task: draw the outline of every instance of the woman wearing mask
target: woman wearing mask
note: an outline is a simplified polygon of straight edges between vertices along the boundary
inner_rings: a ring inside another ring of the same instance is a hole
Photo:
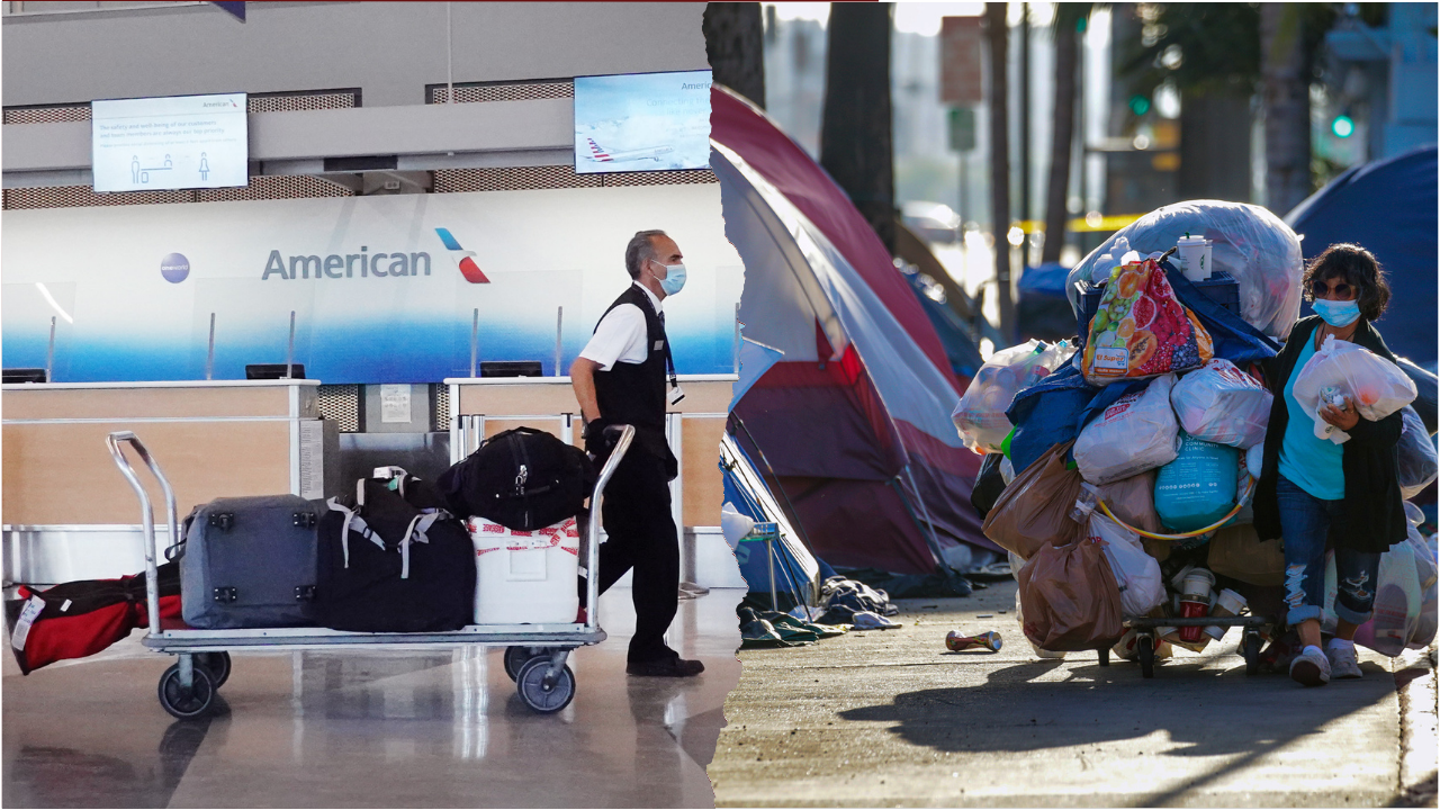
[[[1407,536],[1402,494],[1399,489],[1397,444],[1402,428],[1400,412],[1373,423],[1361,416],[1348,396],[1342,406],[1322,404],[1320,418],[1351,436],[1341,445],[1315,437],[1312,422],[1291,393],[1300,371],[1328,337],[1353,342],[1395,363],[1396,359],[1372,324],[1383,314],[1391,293],[1378,262],[1370,252],[1354,244],[1333,244],[1307,267],[1303,285],[1317,315],[1297,321],[1266,375],[1274,398],[1264,448],[1263,469],[1255,500],[1255,526],[1261,538],[1283,537],[1287,623],[1298,631],[1303,648],[1289,668],[1291,678],[1307,686],[1321,686],[1333,678],[1361,678],[1353,641],[1356,628],[1371,617],[1380,554]],[[1325,600],[1325,554],[1328,541],[1334,546],[1338,585],[1334,609],[1339,619],[1335,636],[1322,651],[1320,622]]]

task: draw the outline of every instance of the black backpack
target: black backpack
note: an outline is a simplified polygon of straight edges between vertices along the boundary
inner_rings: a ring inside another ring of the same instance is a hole
[[[369,632],[428,632],[456,630],[473,623],[477,570],[474,547],[467,530],[445,507],[444,499],[433,486],[394,467],[384,470],[384,476],[359,480],[354,498],[331,498],[317,528],[319,552],[315,607],[319,624],[332,629]]]
[[[483,517],[516,531],[529,531],[545,527],[579,514],[596,481],[594,466],[585,452],[547,433],[528,427],[520,427],[494,435],[473,453],[441,475],[436,483],[455,514]]]

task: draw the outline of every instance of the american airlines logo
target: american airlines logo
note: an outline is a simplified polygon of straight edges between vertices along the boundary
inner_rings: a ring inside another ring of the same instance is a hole
[[[286,280],[311,279],[387,278],[432,275],[431,254],[427,252],[370,252],[368,246],[361,246],[357,253],[321,255],[317,254],[284,256],[278,249],[270,251],[262,275],[262,280],[269,280],[273,277]],[[436,228],[436,233],[458,270],[468,282],[475,284],[490,283],[474,260],[475,252],[464,250],[447,228]]]

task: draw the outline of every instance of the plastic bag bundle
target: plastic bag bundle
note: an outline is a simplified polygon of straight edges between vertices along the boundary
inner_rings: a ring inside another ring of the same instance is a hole
[[[1239,452],[1236,448],[1194,438],[1180,431],[1181,445],[1176,459],[1160,469],[1156,476],[1155,505],[1163,525],[1179,532],[1191,532],[1213,524],[1233,509],[1236,504],[1238,482]]]
[[[1246,449],[1262,442],[1268,422],[1273,396],[1264,386],[1227,360],[1216,358],[1200,369],[1182,376],[1171,392],[1171,403],[1184,430],[1191,435],[1204,440]]]
[[[1418,414],[1412,406],[1408,405],[1402,409],[1402,431],[1398,446],[1398,480],[1404,499],[1410,499],[1421,493],[1428,485],[1436,480],[1440,467],[1437,463],[1437,448]]]
[[[1173,204],[1157,209],[1110,236],[1071,270],[1066,287],[1071,306],[1078,316],[1079,302],[1074,282],[1091,279],[1095,265],[1105,254],[1112,254],[1121,238],[1142,255],[1170,250],[1186,233],[1212,241],[1213,270],[1230,273],[1238,282],[1242,318],[1272,338],[1284,339],[1299,314],[1302,297],[1303,262],[1300,241],[1292,229],[1267,209],[1254,205],[1208,200],[1197,200]]]
[[[1074,445],[1074,456],[1084,480],[1098,485],[1108,484],[1172,462],[1178,451],[1178,426],[1170,401],[1176,375],[1168,374],[1152,380],[1142,391],[1131,392],[1120,398],[1081,431]]]
[[[1406,647],[1420,649],[1428,646],[1436,635],[1437,572],[1435,555],[1412,526],[1406,540],[1396,544],[1381,555],[1371,619],[1357,628],[1354,639],[1356,643],[1390,657],[1398,656]],[[1329,554],[1326,566],[1326,602],[1322,618],[1322,630],[1332,633],[1338,619],[1334,609],[1338,582],[1334,556]]]
[[[982,523],[982,533],[1002,548],[1028,559],[1041,547],[1065,542],[1074,534],[1077,524],[1069,517],[1084,481],[1078,471],[1067,469],[1066,456],[1072,444],[1066,443],[1056,446],[1020,473],[1002,492]]]
[[[1318,412],[1322,401],[1337,401],[1340,396],[1349,398],[1355,405],[1360,416],[1370,421],[1378,421],[1398,411],[1416,398],[1417,389],[1413,381],[1395,364],[1354,343],[1336,340],[1333,335],[1326,337],[1320,348],[1301,370],[1294,384],[1293,394],[1300,407],[1315,421],[1315,436],[1340,444],[1349,439],[1349,435],[1324,421]]]
[[[1039,648],[1054,651],[1069,651],[1109,648],[1125,634],[1119,588],[1099,543],[1089,541],[1087,528],[1073,524],[1072,542],[1062,546],[1044,544],[1028,561],[1017,576],[1024,621],[1022,628],[1025,636]]]
[[[978,371],[952,414],[952,420],[968,448],[999,453],[1003,441],[1013,427],[1005,414],[1017,392],[1038,382],[1063,365],[1075,351],[1065,340],[1054,344],[1031,340],[1026,343],[1000,350],[990,357]]]
[[[1412,405],[1423,422],[1429,434],[1433,436],[1437,433],[1437,418],[1440,414],[1437,410],[1437,386],[1440,382],[1435,375],[1421,368],[1406,358],[1400,357],[1398,366],[1416,385],[1418,394]]]
[[[1212,339],[1193,312],[1180,303],[1163,270],[1155,260],[1147,259],[1118,268],[1105,288],[1091,323],[1080,367],[1088,384],[1102,386],[1121,380],[1150,377],[1199,367],[1214,356]]]
[[[1090,541],[1100,543],[1120,591],[1122,614],[1127,619],[1144,617],[1167,599],[1159,563],[1144,551],[1138,535],[1125,529],[1102,514],[1092,513],[1089,519]]]

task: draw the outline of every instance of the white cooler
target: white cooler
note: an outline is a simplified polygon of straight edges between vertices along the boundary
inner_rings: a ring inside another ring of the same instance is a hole
[[[475,624],[574,623],[580,605],[577,590],[579,539],[578,523],[572,518],[536,531],[515,531],[481,517],[470,517],[466,523],[475,547],[478,571],[475,606]]]

